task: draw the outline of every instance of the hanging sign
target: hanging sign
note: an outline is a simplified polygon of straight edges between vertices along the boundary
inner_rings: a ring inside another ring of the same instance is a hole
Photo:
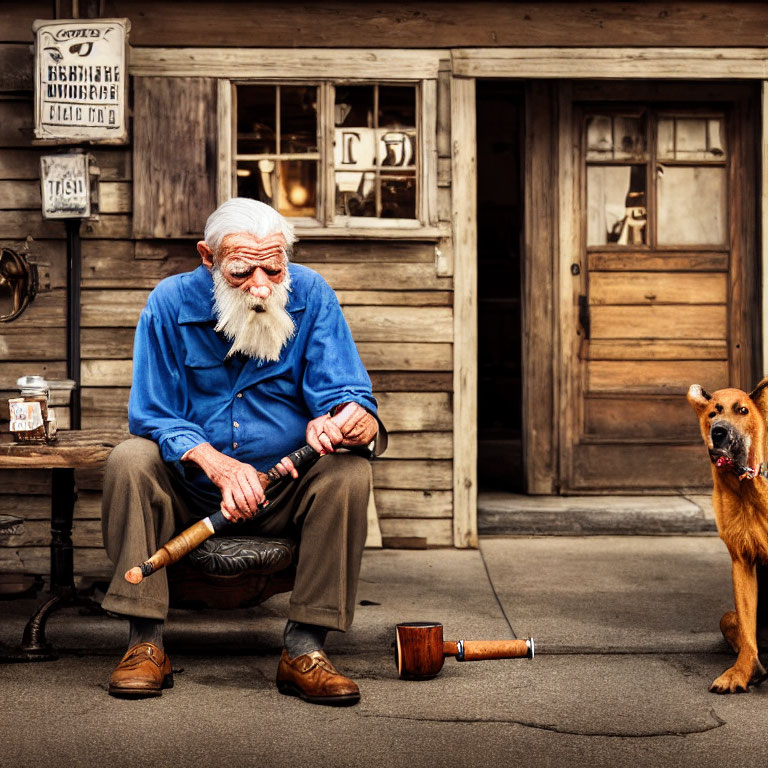
[[[87,218],[92,215],[90,190],[91,184],[90,163],[92,156],[81,152],[74,153],[41,156],[41,184],[43,217],[50,219],[73,218]]]
[[[79,19],[75,20],[37,20],[32,23],[35,37],[35,138],[60,142],[123,143],[127,141],[126,103],[127,89],[126,46],[130,23],[128,19]]]

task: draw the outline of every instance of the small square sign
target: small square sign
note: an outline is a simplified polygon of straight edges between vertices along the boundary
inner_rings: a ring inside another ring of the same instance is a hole
[[[69,153],[65,154],[41,156],[41,184],[43,217],[50,219],[73,218],[89,218],[91,214],[89,161],[91,156],[85,153]]]

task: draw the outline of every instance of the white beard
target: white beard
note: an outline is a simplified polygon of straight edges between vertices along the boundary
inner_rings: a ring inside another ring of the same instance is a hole
[[[277,361],[284,346],[295,332],[295,325],[291,316],[285,309],[289,298],[290,278],[286,268],[284,280],[277,284],[271,284],[272,291],[268,299],[260,299],[228,284],[218,268],[214,268],[212,274],[214,285],[213,293],[215,314],[218,321],[215,330],[224,334],[227,339],[233,342],[227,357],[240,353],[258,359],[269,361]]]

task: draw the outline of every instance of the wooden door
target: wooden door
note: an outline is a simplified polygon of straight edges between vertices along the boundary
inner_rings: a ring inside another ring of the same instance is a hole
[[[566,280],[572,283],[566,297],[568,320],[563,325],[567,375],[562,442],[563,488],[564,492],[666,490],[705,487],[710,484],[708,464],[695,420],[684,396],[691,382],[711,390],[726,386],[752,387],[759,375],[755,363],[760,341],[757,307],[757,273],[754,255],[754,123],[750,118],[751,95],[733,87],[708,87],[699,99],[692,83],[687,94],[678,87],[632,88],[636,98],[619,101],[571,101],[569,119],[573,140],[570,157],[577,222]]]

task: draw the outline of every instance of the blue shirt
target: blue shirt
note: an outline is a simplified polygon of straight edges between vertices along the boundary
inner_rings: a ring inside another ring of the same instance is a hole
[[[129,404],[129,427],[132,434],[155,440],[165,461],[174,464],[190,484],[208,496],[217,489],[196,465],[180,465],[181,456],[197,445],[207,441],[216,449],[264,472],[292,451],[304,445],[307,422],[340,404],[355,401],[376,415],[376,401],[372,395],[370,379],[362,363],[334,292],[319,274],[302,265],[290,264],[291,285],[287,307],[296,327],[277,362],[235,357],[225,360],[232,343],[214,330],[213,283],[209,270],[202,265],[194,271],[166,278],[152,291],[138,321],[134,343],[133,380]]]

